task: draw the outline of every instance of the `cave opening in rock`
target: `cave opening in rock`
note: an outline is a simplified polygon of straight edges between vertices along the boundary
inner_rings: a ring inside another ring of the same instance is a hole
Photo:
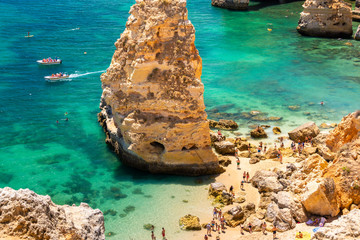
[[[165,150],[165,146],[162,144],[158,142],[154,141],[149,144],[152,146],[153,146],[154,151],[160,154],[161,152],[162,154]]]

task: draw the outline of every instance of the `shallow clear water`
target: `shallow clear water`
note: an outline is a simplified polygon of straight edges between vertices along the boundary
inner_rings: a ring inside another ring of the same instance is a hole
[[[204,193],[211,177],[191,178],[168,176],[156,176],[130,169],[121,164],[104,143],[104,135],[96,119],[101,93],[100,73],[108,67],[114,50],[114,43],[124,29],[129,9],[133,1],[111,1],[107,0],[87,1],[50,1],[2,0],[0,4],[0,159],[0,187],[29,188],[40,194],[49,194],[56,204],[78,204],[83,201],[105,212],[107,233],[112,232],[112,239],[150,239],[150,235],[142,226],[147,223],[154,223],[158,230],[164,225],[172,239],[181,239],[177,224],[179,218],[188,213],[201,214],[211,208]],[[205,103],[209,109],[218,108],[220,112],[228,112],[241,125],[240,132],[246,135],[249,125],[258,123],[240,118],[238,112],[259,110],[273,116],[283,116],[283,121],[269,124],[279,126],[286,131],[308,120],[313,120],[317,122],[338,122],[342,116],[359,108],[360,96],[360,43],[350,40],[353,46],[347,46],[345,40],[308,38],[299,36],[295,30],[301,8],[301,2],[264,6],[253,3],[250,12],[236,12],[211,7],[209,0],[188,0],[189,18],[196,27],[196,45],[203,59],[203,80],[205,87]],[[44,82],[43,76],[60,71],[75,74],[72,81],[53,83]],[[63,58],[63,65],[46,67],[38,66],[35,61],[50,56]],[[295,112],[288,110],[288,105],[300,105],[300,110]],[[210,118],[219,118],[226,115],[209,111]],[[34,38],[23,38],[29,30]],[[319,101],[325,101],[325,106],[318,105]]]

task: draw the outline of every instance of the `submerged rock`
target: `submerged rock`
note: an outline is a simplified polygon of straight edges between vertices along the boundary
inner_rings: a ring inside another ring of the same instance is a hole
[[[195,29],[187,17],[186,1],[182,0],[165,1],[161,0],[139,0],[131,8],[125,31],[121,34],[121,38],[115,43],[116,49],[110,66],[101,77],[103,91],[100,106],[99,121],[107,135],[106,141],[127,165],[155,173],[164,173],[188,175],[214,174],[222,171],[218,163],[216,156],[212,151],[209,133],[210,132],[203,97],[204,87],[201,81],[202,61],[194,44],[195,36]]]
[[[209,124],[210,128],[214,128],[226,130],[234,130],[238,129],[238,125],[235,121],[231,120],[220,119],[219,121],[209,120]]]
[[[212,0],[211,4],[214,6],[228,9],[241,10],[245,10],[248,8],[249,0]]]
[[[61,206],[54,204],[49,196],[45,196],[39,195],[28,189],[24,189],[14,190],[7,187],[0,190],[0,236],[5,237],[8,235],[14,237],[18,237],[22,239],[34,239],[38,240],[47,239],[92,239],[105,240],[104,218],[102,212],[98,209],[91,209],[88,204],[82,203],[78,206],[71,206],[65,205]]]
[[[351,4],[345,2],[341,0],[306,0],[303,5],[304,9],[301,14],[297,29],[300,34],[305,35],[317,37],[348,38],[352,36],[352,21]]]

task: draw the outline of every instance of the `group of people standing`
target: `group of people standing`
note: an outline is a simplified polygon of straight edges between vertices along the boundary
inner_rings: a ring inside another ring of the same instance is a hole
[[[152,240],[156,240],[156,238],[154,232],[154,226],[152,226],[151,231],[152,229],[151,234],[151,238]],[[162,228],[162,234],[161,232],[162,236],[162,240],[167,240],[165,236],[165,230],[166,229]]]

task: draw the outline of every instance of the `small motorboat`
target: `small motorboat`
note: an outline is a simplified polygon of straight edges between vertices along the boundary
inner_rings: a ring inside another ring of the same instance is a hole
[[[71,76],[70,75],[65,73],[66,74],[61,74],[57,73],[59,74],[53,74],[50,76],[45,76],[44,78],[48,81],[59,81],[63,79],[67,79]]]
[[[41,65],[54,65],[61,64],[62,62],[62,60],[60,59],[56,59],[46,58],[48,59],[38,60],[37,59],[37,63],[39,63]]]

